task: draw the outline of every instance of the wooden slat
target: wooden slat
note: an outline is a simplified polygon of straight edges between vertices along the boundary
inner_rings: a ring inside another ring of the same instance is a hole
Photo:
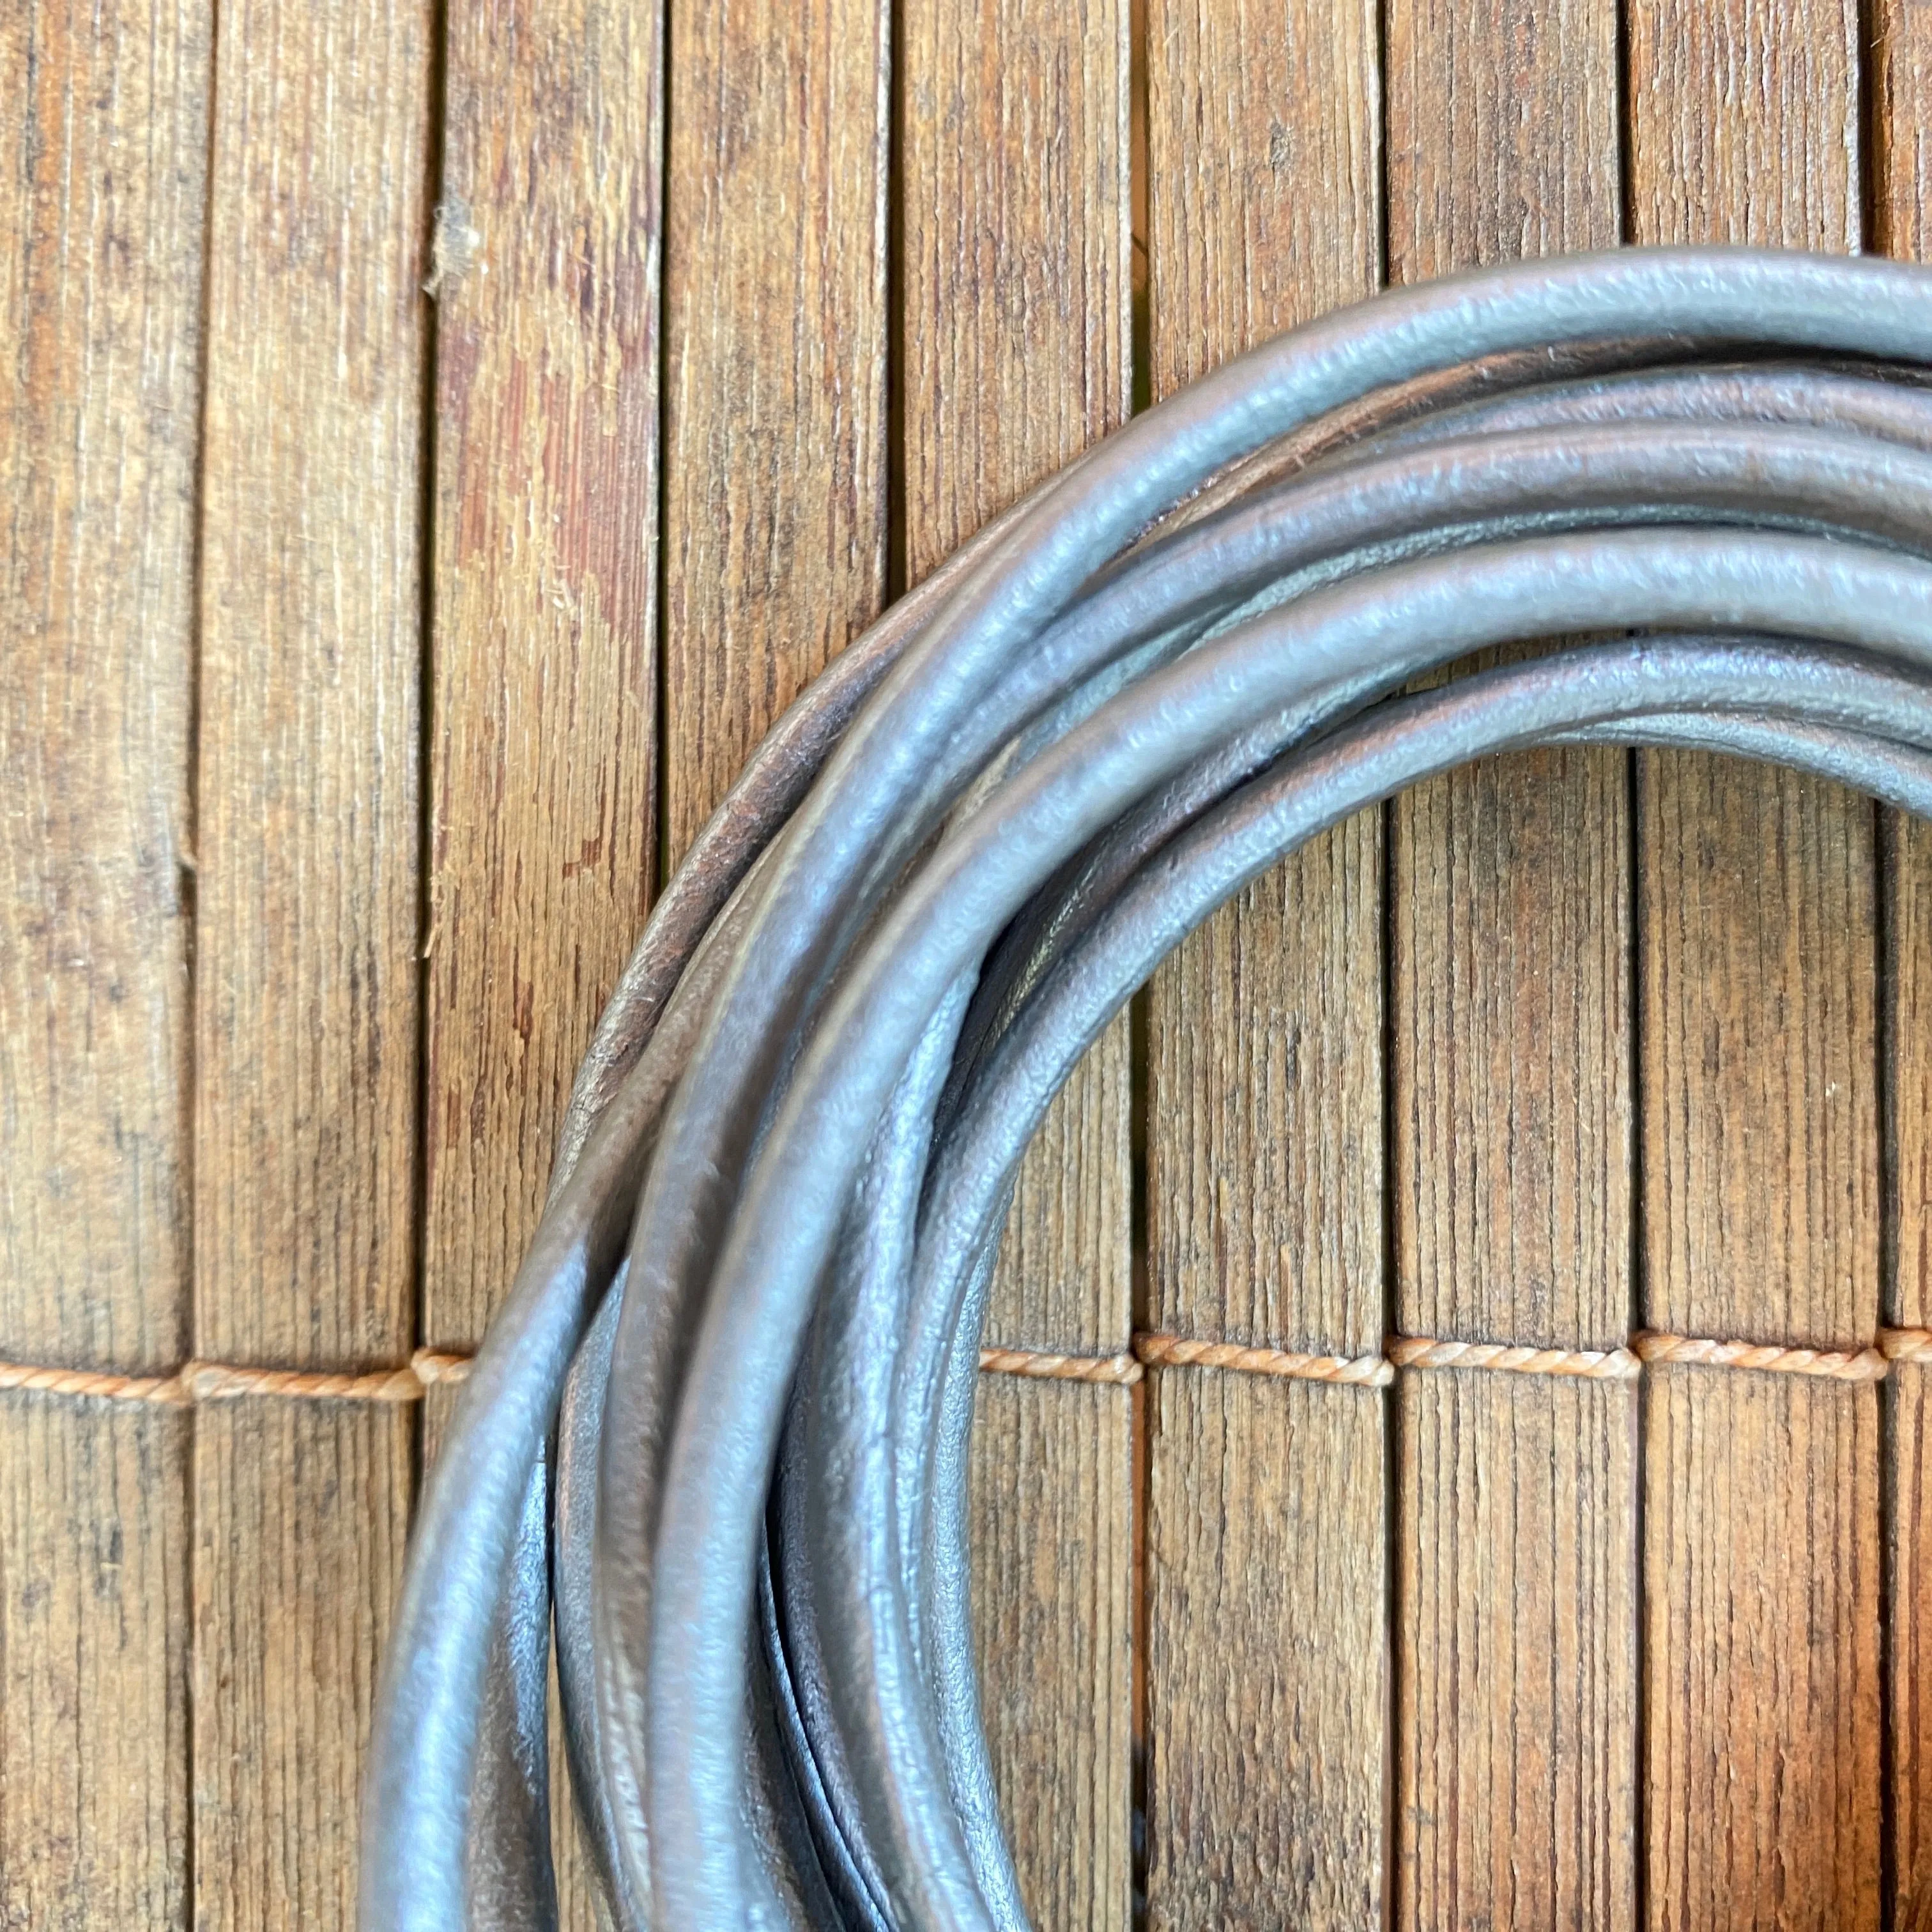
[[[208,1358],[333,1367],[395,1360],[411,1335],[418,1001],[420,538],[430,6],[370,0],[320,12],[285,0],[243,0],[221,10],[210,182],[206,424],[202,490],[195,1162],[196,1350]]]
[[[1921,1932],[1932,1922],[1932,1702],[1924,1684],[1929,1649],[1922,1610],[1932,1593],[1932,1393],[1925,1365],[1898,1369],[1887,1417],[1890,1516],[1889,1788],[1882,1818],[1891,1841],[1891,1923],[1901,1932]]]
[[[1631,1127],[1627,760],[1610,749],[1488,760],[1404,794],[1391,809],[1395,1328],[1407,1334],[1594,1348],[1622,1343],[1631,1315]],[[1420,1927],[1633,1924],[1636,1911],[1636,1394],[1627,1387],[1453,1372],[1406,1376],[1398,1394],[1396,1923]],[[1410,283],[1484,260],[1613,244],[1620,232],[1615,1],[1395,0],[1388,13],[1390,278]]]
[[[1162,1370],[1152,1379],[1147,1561],[1149,1625],[1148,1924],[1161,1928],[1380,1927],[1385,1886],[1386,1700],[1384,1405],[1367,1392],[1208,1370]]]
[[[134,1369],[175,1361],[188,1337],[185,1110],[190,1047],[184,868],[192,866],[188,777],[193,626],[193,520],[206,108],[212,22],[205,10],[133,5],[8,9],[0,26],[7,159],[1,204],[0,333],[10,370],[0,421],[8,540],[0,638],[0,764],[8,794],[0,848],[0,1344],[16,1356]]]
[[[662,31],[658,10],[586,0],[568,6],[491,0],[448,10],[442,184],[432,280],[436,304],[430,964],[428,981],[423,1327],[429,1346],[473,1348],[512,1277],[540,1208],[574,1065],[644,919],[656,881],[658,842],[656,766],[659,292],[662,225]],[[554,1750],[551,1814],[561,1924],[592,1932],[596,1912],[560,1750]]]
[[[910,0],[902,7],[901,274],[903,286],[904,536],[908,580],[919,582],[993,514],[1126,417],[1132,400],[1127,20],[1125,0],[1079,0],[1059,12],[1016,0],[981,0],[968,9]],[[1110,1353],[1126,1346],[1130,1312],[1131,1211],[1126,1022],[1124,1015],[1083,1060],[1046,1120],[1023,1166],[993,1288],[986,1339],[993,1346]]]
[[[1662,1329],[1844,1345],[1868,1340],[1876,1323],[1878,1268],[1872,808],[1790,775],[1660,758],[1640,770],[1643,1136],[1648,1324]],[[1877,1396],[1870,1388],[1676,1369],[1654,1376],[1646,1394],[1644,1507],[1647,1887],[1653,1924],[1876,1925],[1880,1907],[1880,1534]]]
[[[1926,1689],[1932,1651],[1922,1608],[1932,1594],[1932,1372],[1921,1364],[1896,1366],[1883,1407],[1888,1541],[1888,1784],[1882,1820],[1888,1834],[1890,1922],[1900,1932],[1932,1928],[1932,1697]],[[1932,829],[1902,814],[1882,814],[1887,922],[1883,1036],[1888,1052],[1889,1270],[1883,1286],[1886,1320],[1900,1327],[1932,1325]],[[1886,254],[1924,262],[1932,257],[1932,10],[1907,0],[1883,0],[1870,18],[1873,245]]]
[[[1640,1104],[1646,1321],[1654,1328],[1843,1346],[1868,1341],[1878,1317],[1879,1243],[1874,814],[1870,802],[1788,774],[1674,754],[1639,759]],[[1646,1886],[1649,1922],[1674,1928],[1738,1924],[1875,1926],[1880,1916],[1878,1399],[1870,1388],[1682,1370],[1653,1377],[1645,1399]],[[1695,10],[1641,0],[1629,12],[1632,224],[1639,240],[1728,240],[1844,250],[1859,242],[1858,16],[1850,0],[1720,0]]]
[[[1155,1372],[1149,1402],[1148,1894],[1151,1926],[1379,1925],[1385,1878],[1384,1405],[1366,1393],[1184,1369]],[[1352,1353],[1378,1348],[1382,1333],[1382,854],[1378,814],[1355,819],[1252,886],[1162,967],[1149,994],[1150,1324],[1208,1339]],[[1154,394],[1161,395],[1278,329],[1373,290],[1379,268],[1376,11],[1362,0],[1298,0],[1288,7],[1154,0],[1148,10],[1150,323]]]
[[[1625,1386],[1453,1372],[1408,1378],[1400,1392],[1398,1565],[1397,1924],[1405,1926],[1517,1924],[1628,1927],[1636,1920],[1635,1397]]]
[[[0,392],[0,464],[8,524],[0,610],[0,1342],[8,1357],[136,1370],[168,1366],[189,1335],[188,1187],[189,752],[193,640],[193,524],[212,9],[68,4],[1,9],[0,331],[10,376]],[[186,1418],[19,1394],[0,1400],[0,1922],[43,1928],[185,1925],[188,1914]]]
[[[670,120],[665,272],[665,802],[668,855],[675,865],[777,716],[883,604],[886,548],[886,220],[889,12],[883,0],[804,0],[788,7],[674,6],[670,16]]]
[[[106,1924],[183,1928],[188,1923],[188,1420],[182,1413],[14,1394],[0,1401],[0,1912],[20,1925],[77,1932]]]
[[[211,1359],[335,1367],[404,1360],[412,1341],[418,964],[419,622],[432,6],[376,0],[320,10],[276,0],[242,0],[220,8],[209,184],[208,395],[202,497],[195,1174],[196,1353]],[[368,1719],[373,1616],[393,1594],[409,1496],[409,1425],[351,1406],[251,1400],[197,1420],[194,1461],[194,1915],[206,1925],[346,1925],[353,1919],[358,1766]]]
[[[428,1346],[473,1348],[513,1275],[539,1210],[574,1065],[648,908],[658,860],[655,766],[662,52],[656,11],[601,1],[479,0],[448,10],[442,168],[433,277],[436,303],[430,963],[428,982],[424,1329]]]
[[[898,25],[904,544],[908,580],[918,580],[996,511],[1125,416],[1131,400],[1128,9],[1124,0],[1078,0],[1054,9],[1015,0],[904,0]],[[1130,1398],[1124,1389],[1020,1383],[982,1393],[974,1449],[975,1598],[987,1728],[1024,1892],[1035,1917],[1046,1923],[1125,1927],[1130,1908]],[[1088,1054],[1049,1114],[1025,1163],[993,1292],[987,1336],[997,1344],[1107,1353],[1125,1346],[1130,1318],[1131,1189],[1126,1026],[1123,1017]],[[1059,1470],[1069,1487],[1048,1514],[1039,1509],[1043,1472]]]
[[[195,1924],[206,1928],[352,1927],[356,1922],[356,1833],[363,1747],[370,1720],[380,1652],[400,1585],[412,1450],[412,1417],[393,1405],[247,1399],[209,1406],[195,1420],[198,1511],[194,1533]]]
[[[1126,1826],[1131,1800],[1131,1709],[1126,1696],[1132,1552],[1131,1492],[1126,1474],[1128,1391],[988,1374],[980,1378],[970,1474],[978,1650],[988,1702],[998,1705],[992,1735],[1004,1816],[1033,1922],[1043,1929],[1127,1925]]]

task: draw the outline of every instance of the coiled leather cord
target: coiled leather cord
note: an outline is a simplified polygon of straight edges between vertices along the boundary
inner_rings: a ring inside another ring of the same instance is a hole
[[[774,730],[662,897],[580,1070],[545,1215],[430,1474],[383,1674],[365,1802],[362,1921],[368,1930],[554,1923],[544,1785],[545,1680],[552,1616],[579,1814],[616,1926],[1018,1928],[1026,1922],[997,1820],[972,1675],[962,1492],[981,1312],[1018,1160],[1078,1054],[1184,933],[1284,854],[1358,809],[1474,756],[1558,740],[1696,746],[1820,772],[1916,813],[1932,810],[1932,279],[1893,263],[1669,250],[1575,258],[1483,272],[1388,295],[1280,338],[1138,418],[999,520],[856,643]],[[1482,650],[1558,636],[1564,644],[1419,693],[1417,675]]]

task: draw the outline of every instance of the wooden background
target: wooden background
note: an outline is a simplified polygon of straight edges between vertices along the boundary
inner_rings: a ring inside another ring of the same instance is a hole
[[[1693,238],[1919,254],[1932,197],[1932,8],[1922,0],[20,0],[0,6],[0,1357],[154,1373],[187,1360],[363,1369],[475,1345],[534,1218],[572,1064],[662,877],[778,710],[878,610],[1012,496],[1142,405],[1276,328],[1375,289],[1518,253]],[[1931,1575],[1932,1407],[1918,1367],[1873,1388],[1680,1368],[1625,1385],[1438,1372],[1376,1392],[1168,1368],[1136,1389],[987,1377],[974,1480],[989,1717],[1029,1896],[1043,1927],[1932,1926],[1932,1725],[1914,1606]],[[1106,1354],[1134,1328],[1353,1354],[1399,1333],[1604,1347],[1640,1326],[1847,1346],[1932,1316],[1932,838],[1828,787],[1696,758],[1570,750],[1486,765],[1352,823],[1256,887],[1182,950],[1078,1075],[1030,1166],[992,1316],[1000,1342]],[[0,1927],[338,1927],[351,1917],[358,1759],[420,1456],[417,1408],[260,1397],[186,1410],[16,1391],[0,1396]]]

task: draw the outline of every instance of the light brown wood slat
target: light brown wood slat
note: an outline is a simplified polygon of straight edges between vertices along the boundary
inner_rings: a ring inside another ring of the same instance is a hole
[[[664,279],[664,712],[662,748],[668,858],[675,865],[782,710],[877,614],[884,602],[886,532],[886,220],[890,20],[885,0],[804,0],[793,7],[674,7],[670,9]]]
[[[220,10],[210,174],[206,434],[202,484],[196,1110],[196,1352],[207,1359],[332,1368],[396,1362],[412,1342],[418,1012],[421,541],[432,8],[382,0],[326,9],[242,0]],[[194,1915],[208,1926],[352,1923],[358,1771],[367,1729],[376,1613],[393,1595],[409,1502],[409,1421],[352,1405],[249,1400],[196,1418],[194,1456]]]
[[[1644,1629],[1648,1766],[1645,1820],[1649,1921],[1665,1926],[1873,1926],[1879,1922],[1879,1430],[1874,1390],[1809,1384],[1786,1376],[1708,1376],[1663,1370],[1646,1394]]]
[[[1384,1405],[1369,1392],[1210,1370],[1169,1369],[1151,1377],[1147,1563],[1149,1628],[1148,1924],[1160,1928],[1379,1927],[1385,1886],[1386,1671]]]
[[[664,277],[664,788],[667,858],[676,864],[785,705],[878,613],[885,598],[887,516],[887,193],[890,15],[886,0],[798,0],[788,6],[677,5],[668,9],[668,124]]]
[[[513,1276],[539,1210],[574,1065],[649,908],[658,860],[655,766],[659,281],[662,153],[662,44],[658,10],[596,1],[482,0],[448,10],[441,193],[433,272],[436,321],[432,668],[432,816],[425,1118],[424,1340],[432,1347],[473,1348]]]
[[[648,910],[658,866],[656,724],[663,76],[662,10],[585,0],[564,7],[495,0],[449,10],[441,188],[432,275],[436,312],[430,911],[428,982],[424,1324],[430,1346],[473,1348],[512,1280],[541,1207],[575,1063]],[[562,1925],[591,1932],[596,1914],[560,1748],[553,1748],[552,1836]],[[425,1413],[426,1442],[448,1398],[436,1390]]]
[[[1385,1878],[1384,1406],[1366,1392],[1180,1368],[1154,1372],[1149,1388],[1148,1890],[1151,1926],[1379,1925]],[[1354,819],[1252,886],[1162,966],[1149,993],[1150,1325],[1196,1337],[1353,1354],[1378,1348],[1382,1334],[1382,846],[1378,814]],[[1156,396],[1290,324],[1372,291],[1380,265],[1376,11],[1361,0],[1298,0],[1288,8],[1150,0],[1148,21],[1150,334]]]
[[[1922,1932],[1932,1924],[1932,1702],[1924,1678],[1928,1662],[1924,1606],[1932,1596],[1932,1393],[1925,1365],[1896,1367],[1886,1418],[1889,1507],[1889,1789],[1882,1819],[1890,1840],[1891,1922],[1898,1932]]]
[[[885,0],[807,0],[791,7],[676,6],[670,10],[670,138],[665,274],[665,802],[670,860],[680,858],[772,722],[883,605],[886,564],[886,214],[890,21]]]
[[[183,1412],[12,1393],[0,1402],[0,1916],[18,1925],[80,1932],[104,1924],[182,1928],[188,1924],[188,1419]]]
[[[986,1374],[980,1378],[970,1477],[978,1649],[992,1720],[1002,1809],[1033,1923],[1042,1928],[1124,1927],[1128,1922],[1126,1826],[1131,1801],[1131,1705],[1126,1695],[1132,1591],[1132,1496],[1126,1472],[1130,1390]]]
[[[1635,1400],[1628,1385],[1454,1372],[1406,1378],[1400,1391],[1399,1630],[1397,1924],[1406,1925],[1630,1926],[1636,1918],[1636,1724]]]
[[[1888,1788],[1884,1816],[1890,1839],[1891,1923],[1901,1932],[1932,1927],[1932,1700],[1926,1684],[1932,1653],[1923,1607],[1932,1594],[1932,1373],[1924,1364],[1894,1364],[1883,1403],[1888,1523]],[[1886,1287],[1886,1320],[1902,1328],[1932,1325],[1932,830],[1914,818],[1891,815],[1886,843],[1888,1086],[1892,1268]],[[1932,92],[1932,36],[1908,13],[1904,22],[1918,32],[1915,47],[1894,14],[1878,96],[1881,112],[1896,130]],[[1904,219],[1881,236],[1888,251],[1924,256],[1914,172],[1900,178],[1888,171],[1880,176],[1881,203]]]
[[[430,10],[427,0],[365,0],[320,12],[284,0],[241,0],[221,12],[210,173],[206,427],[202,484],[195,1142],[196,1352],[209,1359],[334,1367],[392,1362],[406,1352],[412,1322],[412,1196],[418,1058],[419,626]]]
[[[904,526],[908,580],[920,581],[992,515],[1126,416],[1132,400],[1127,14],[1125,0],[1080,0],[1057,10],[1012,0],[982,0],[968,8],[906,0],[901,34]],[[992,1346],[1110,1353],[1126,1347],[1129,1332],[1131,1214],[1126,1019],[1122,1016],[1084,1059],[1048,1116],[1024,1165],[992,1292],[986,1340]]]
[[[1883,1819],[1888,1837],[1891,1924],[1900,1932],[1932,1928],[1932,1698],[1926,1688],[1932,1648],[1922,1606],[1932,1600],[1932,1392],[1924,1365],[1898,1364],[1882,1402],[1888,1539],[1888,1784]],[[1882,1033],[1888,1053],[1886,1132],[1891,1151],[1888,1216],[1891,1264],[1883,1288],[1886,1321],[1916,1328],[1932,1323],[1932,832],[1916,818],[1881,814],[1887,924]],[[1882,253],[1923,262],[1932,257],[1932,10],[1906,0],[1882,0],[1870,19],[1873,245]]]
[[[1639,759],[1640,1103],[1646,1323],[1653,1328],[1844,1346],[1868,1342],[1878,1320],[1879,1233],[1874,813],[1868,801],[1792,776],[1700,757],[1646,754]],[[1656,1925],[1876,1925],[1880,1915],[1878,1396],[1869,1388],[1677,1369],[1652,1375],[1645,1395],[1646,1893]],[[1629,11],[1631,223],[1640,241],[1735,240],[1843,250],[1859,242],[1858,20],[1850,0],[1726,0],[1695,10],[1640,0]]]
[[[171,1366],[189,1337],[187,1112],[191,1030],[188,969],[194,514],[212,10],[206,7],[52,4],[1,9],[0,329],[9,375],[0,389],[0,470],[7,509],[0,616],[0,1346],[9,1357],[136,1370]],[[183,1927],[188,1920],[188,1424],[182,1415],[19,1394],[0,1399],[0,1922],[62,1931],[98,1924]]]
[[[1128,8],[1125,0],[1078,0],[1054,9],[1015,0],[904,0],[898,23],[904,512],[907,575],[917,581],[995,512],[1126,416],[1132,398]],[[1023,1892],[1044,1924],[1125,1927],[1130,1908],[1131,1397],[1125,1389],[1017,1382],[982,1392],[973,1454],[975,1601],[986,1719]],[[1130,1313],[1131,1186],[1126,1026],[1123,1016],[1082,1062],[1028,1151],[993,1290],[986,1338],[994,1345],[1108,1354],[1126,1346]],[[1042,1509],[1046,1471],[1059,1471],[1068,1490]]]
[[[0,466],[7,505],[4,601],[0,612],[0,764],[8,796],[0,837],[0,1343],[15,1358],[138,1369],[177,1361],[188,1337],[186,1111],[190,1046],[184,867],[192,863],[188,781],[192,668],[194,500],[207,92],[212,28],[207,10],[133,5],[8,9],[0,26],[7,159],[0,184],[0,328],[10,375],[0,398]]]
[[[195,1921],[198,1928],[350,1927],[355,1924],[359,1780],[380,1651],[400,1580],[414,1432],[410,1413],[393,1405],[248,1399],[208,1406],[195,1419],[198,1510],[194,1532]]]
[[[1627,760],[1606,750],[1556,752],[1484,762],[1407,793],[1391,808],[1395,1328],[1408,1334],[1601,1349],[1624,1341],[1630,1317],[1631,1130]],[[1628,1387],[1454,1372],[1406,1376],[1398,1388],[1396,1922],[1400,1926],[1631,1925],[1636,1914],[1636,1392]],[[1615,1],[1395,0],[1387,12],[1390,280],[1410,283],[1478,262],[1614,244],[1619,234],[1619,127]]]

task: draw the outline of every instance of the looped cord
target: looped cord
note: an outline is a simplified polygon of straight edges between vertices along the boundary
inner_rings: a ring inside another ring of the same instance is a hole
[[[1787,764],[1932,815],[1932,274],[1874,259],[1669,249],[1541,260],[1397,290],[1282,336],[1141,414],[1007,512],[853,644],[779,722],[661,898],[579,1073],[544,1217],[464,1385],[426,1484],[384,1664],[364,1798],[361,1910],[364,1932],[550,1923],[550,1835],[542,1762],[551,1630],[579,1824],[617,1932],[772,1928],[1020,1932],[1026,1918],[999,1822],[974,1682],[964,1483],[988,1286],[1019,1161],[1046,1108],[1089,1045],[1176,944],[1286,853],[1407,786],[1490,754],[1554,742],[1688,746]],[[1096,1366],[1062,1356],[1052,1372],[1126,1384],[1142,1367],[1226,1366],[1378,1388],[1398,1366],[1611,1379],[1697,1366],[1875,1380],[1885,1355],[1657,1336],[1602,1352],[1417,1340],[1375,1357],[1327,1358],[1156,1336]],[[1426,675],[1483,652],[1492,668],[1442,684]]]

